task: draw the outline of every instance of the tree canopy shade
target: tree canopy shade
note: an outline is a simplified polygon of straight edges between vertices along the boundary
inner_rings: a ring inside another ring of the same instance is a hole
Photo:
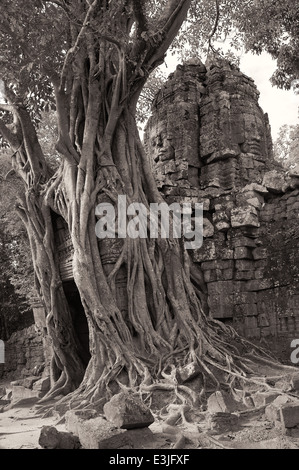
[[[297,3],[290,0],[285,0],[281,1],[275,0],[264,0],[257,2],[245,2],[244,8],[240,11],[241,19],[236,25],[242,35],[245,44],[246,50],[259,54],[263,51],[269,52],[273,59],[277,59],[277,68],[272,77],[272,83],[280,88],[290,89],[294,80],[298,78],[299,74],[299,7]]]
[[[18,212],[27,230],[35,275],[35,288],[45,307],[48,333],[52,339],[53,355],[51,366],[52,387],[46,398],[73,392],[72,399],[95,401],[123,387],[139,387],[149,393],[157,387],[177,390],[176,368],[191,362],[199,367],[203,375],[219,385],[216,371],[229,374],[232,382],[244,378],[247,369],[233,343],[234,337],[240,346],[246,344],[231,329],[205,315],[200,296],[201,276],[177,239],[122,239],[118,246],[98,242],[95,233],[95,207],[100,201],[116,204],[118,196],[125,195],[128,203],[141,202],[148,208],[151,202],[164,202],[157,188],[137,130],[135,116],[138,99],[149,75],[163,62],[165,54],[177,36],[181,48],[187,42],[197,44],[191,33],[210,46],[218,28],[219,34],[226,33],[233,23],[229,18],[243,18],[239,2],[193,2],[189,0],[51,0],[19,0],[15,2],[3,0],[0,6],[0,55],[2,87],[6,102],[1,105],[0,133],[11,149],[11,164],[25,185],[18,207]],[[89,331],[90,360],[86,360],[72,317],[71,306],[61,278],[55,236],[58,218],[69,232],[73,253],[72,276],[78,290]],[[38,137],[37,125],[41,112],[49,107],[55,108],[58,128],[57,150],[61,156],[58,168],[49,164]],[[125,308],[119,302],[119,281],[120,276],[126,284]],[[179,391],[195,402],[198,397],[183,385]],[[180,35],[182,25],[187,18],[188,35]],[[117,255],[112,263],[104,264],[103,257]],[[169,382],[157,385],[161,378]]]

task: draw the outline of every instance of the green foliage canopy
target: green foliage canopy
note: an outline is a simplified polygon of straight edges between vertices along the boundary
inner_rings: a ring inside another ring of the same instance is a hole
[[[35,118],[39,118],[41,111],[54,106],[52,80],[62,75],[66,89],[68,85],[67,75],[69,67],[75,67],[74,59],[80,48],[80,34],[92,34],[95,41],[105,37],[114,42],[121,44],[128,55],[133,47],[137,48],[140,42],[154,42],[158,39],[151,34],[157,29],[163,10],[172,1],[168,0],[124,0],[116,2],[99,0],[92,3],[88,1],[72,2],[64,0],[2,0],[0,7],[0,75],[2,87],[9,99],[20,100],[25,104]],[[290,88],[293,80],[298,77],[299,62],[298,51],[298,31],[299,25],[298,4],[289,0],[247,0],[241,2],[237,0],[193,0],[190,4],[187,17],[171,46],[171,53],[177,52],[185,57],[192,55],[204,56],[210,53],[216,53],[214,42],[226,38],[234,49],[245,47],[246,51],[252,51],[259,54],[264,50],[271,54],[277,61],[277,69],[273,77],[273,83],[280,87]],[[140,21],[131,24],[124,35],[124,28],[116,28],[112,18],[123,16],[125,20],[124,10],[134,13]],[[70,48],[71,40],[74,30],[79,28],[77,46]],[[11,116],[2,109],[2,118],[6,123],[10,123]],[[135,56],[130,53],[131,67],[138,67],[131,57]]]

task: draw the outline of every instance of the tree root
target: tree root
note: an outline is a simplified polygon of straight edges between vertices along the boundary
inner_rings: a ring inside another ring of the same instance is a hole
[[[176,440],[172,446],[172,449],[182,449],[186,446],[188,439],[188,432],[193,434],[193,441],[196,434],[197,434],[206,438],[212,444],[224,449],[230,449],[230,447],[225,446],[216,439],[211,436],[207,433],[200,430],[197,425],[189,422],[186,418],[185,413],[190,410],[190,407],[179,405],[171,404],[166,408],[171,412],[168,418],[164,420],[162,427],[162,431],[166,436],[175,437]],[[183,420],[180,424],[178,423],[181,418]]]
[[[61,376],[48,393],[38,401],[38,404],[41,404],[51,400],[55,398],[60,395],[67,395],[71,390],[71,385],[69,381],[70,380],[67,380],[65,372],[62,372]]]
[[[210,442],[218,447],[222,448],[223,449],[231,449],[231,447],[225,446],[216,439],[206,433],[202,433],[202,435],[210,441]]]
[[[167,438],[167,435],[171,437],[176,439],[172,446],[172,449],[183,449],[185,445],[186,442],[186,438],[182,432],[179,428],[169,424],[165,421],[165,424],[162,425],[162,431],[166,436]]]

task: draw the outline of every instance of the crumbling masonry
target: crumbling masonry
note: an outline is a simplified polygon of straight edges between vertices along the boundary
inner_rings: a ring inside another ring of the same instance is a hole
[[[201,248],[193,251],[191,255],[203,272],[210,315],[233,326],[248,338],[287,338],[288,345],[291,338],[299,338],[299,254],[298,249],[299,229],[298,225],[299,205],[299,173],[286,173],[273,157],[269,121],[257,102],[259,94],[253,80],[225,61],[205,67],[200,61],[190,61],[176,69],[155,97],[150,118],[145,130],[144,140],[158,186],[168,202],[202,202],[204,209],[204,240]]]

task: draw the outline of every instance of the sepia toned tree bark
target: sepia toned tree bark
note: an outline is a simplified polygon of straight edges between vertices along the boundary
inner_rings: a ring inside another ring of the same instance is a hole
[[[75,405],[106,399],[118,390],[124,388],[137,389],[149,393],[157,388],[175,391],[194,403],[198,398],[192,390],[177,383],[177,369],[192,362],[200,370],[204,380],[210,380],[220,387],[220,374],[231,386],[238,380],[246,380],[246,374],[250,369],[250,362],[243,359],[237,345],[246,348],[246,343],[232,329],[204,314],[200,298],[200,275],[178,239],[124,239],[120,255],[109,274],[104,269],[99,250],[100,243],[95,234],[95,206],[102,201],[109,201],[116,206],[118,195],[126,195],[127,203],[142,202],[148,209],[150,202],[164,202],[156,185],[138,133],[135,117],[138,98],[149,74],[163,61],[166,52],[186,17],[191,0],[168,0],[154,25],[146,15],[144,0],[119,1],[97,0],[90,2],[78,1],[72,2],[53,2],[65,11],[66,18],[77,18],[69,22],[68,49],[60,73],[43,63],[43,73],[47,75],[53,86],[58,122],[58,137],[57,148],[62,158],[56,173],[51,172],[43,155],[30,114],[17,93],[6,86],[7,104],[0,107],[14,118],[9,126],[0,121],[0,131],[11,147],[13,168],[24,181],[24,196],[18,206],[18,211],[27,230],[35,273],[36,289],[45,304],[47,328],[53,345],[52,374],[52,388],[42,401],[62,394]],[[88,323],[91,358],[86,369],[82,359],[81,346],[76,333],[59,271],[59,258],[55,249],[53,219],[54,213],[62,217],[67,225],[73,247],[73,275]],[[116,277],[122,268],[126,271],[128,314],[124,317],[117,303]]]

